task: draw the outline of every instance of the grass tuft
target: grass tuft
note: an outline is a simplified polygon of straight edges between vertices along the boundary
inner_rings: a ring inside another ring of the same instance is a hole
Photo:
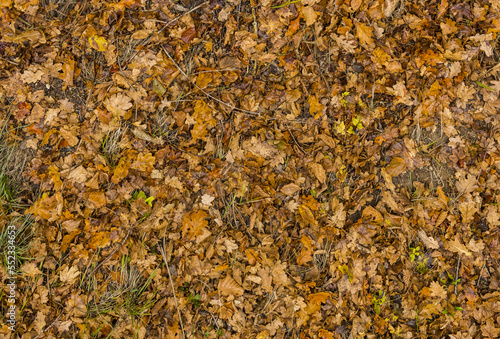
[[[146,291],[151,283],[156,271],[156,269],[146,280],[142,275],[141,271],[136,267],[129,264],[129,258],[124,256],[120,265],[115,272],[117,278],[109,282],[105,292],[99,297],[99,301],[94,303],[88,307],[89,317],[94,318],[100,315],[107,314],[111,314],[121,316],[127,314],[132,318],[144,315],[155,304],[154,298],[157,292],[153,293],[149,298],[146,298]]]

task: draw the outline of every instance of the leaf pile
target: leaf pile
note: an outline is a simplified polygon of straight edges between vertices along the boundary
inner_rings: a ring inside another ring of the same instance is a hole
[[[500,2],[493,0],[450,1],[348,0],[331,1],[211,0],[205,2],[144,0],[98,1],[9,0],[0,2],[0,103],[9,138],[31,152],[22,184],[30,208],[7,212],[34,216],[38,234],[20,270],[17,333],[24,338],[47,335],[52,337],[225,338],[469,337],[494,338],[500,334],[500,304],[498,258],[500,214],[500,131],[498,127],[500,80]],[[0,334],[11,333],[3,322]],[[2,214],[4,228],[9,214]]]

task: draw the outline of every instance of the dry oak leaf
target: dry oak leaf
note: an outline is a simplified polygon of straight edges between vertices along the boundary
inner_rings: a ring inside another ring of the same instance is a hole
[[[362,23],[357,23],[355,24],[356,28],[356,36],[359,40],[361,44],[368,45],[372,45],[373,43],[373,28]]]
[[[200,210],[196,212],[192,211],[184,215],[182,222],[183,227],[182,228],[183,237],[187,238],[188,241],[193,241],[196,237],[204,234],[204,230],[207,225],[208,227],[208,222],[205,218],[207,217],[207,212]]]
[[[469,242],[468,247],[472,252],[481,252],[484,250],[485,246],[484,242],[480,239],[477,241],[476,241],[473,239],[472,238]]]
[[[69,180],[78,183],[83,183],[87,181],[87,180],[90,176],[88,172],[83,166],[80,166],[71,171],[67,178]]]
[[[116,117],[122,117],[127,120],[130,116],[126,116],[126,112],[133,106],[129,97],[120,93],[116,93],[118,94],[114,94],[109,98],[104,101],[104,105],[108,111]]]
[[[244,291],[244,289],[238,284],[236,282],[233,278],[228,275],[224,279],[219,281],[218,287],[219,293],[223,294],[224,295],[234,295],[239,296],[243,295]]]
[[[319,305],[322,303],[326,302],[326,300],[330,299],[331,295],[329,292],[319,292],[317,293],[311,294],[308,296],[309,302],[313,303],[314,304]]]
[[[309,26],[315,23],[318,16],[314,9],[310,6],[305,6],[302,10],[303,17],[305,21],[307,26]]]
[[[481,328],[481,332],[485,338],[498,338],[498,337],[500,333],[500,328],[495,327],[494,323],[492,319],[486,319],[486,324],[482,325]]]
[[[143,154],[144,153],[139,153],[136,160],[130,167],[132,169],[136,169],[142,172],[147,172],[151,171],[154,167],[156,159],[151,153]]]
[[[461,255],[464,254],[468,256],[470,256],[473,254],[464,246],[466,245],[461,244],[459,240],[457,239],[450,241],[447,242],[447,247],[449,251],[455,252]]]
[[[447,297],[447,293],[446,291],[440,283],[436,281],[435,281],[430,284],[430,288],[429,289],[431,293],[431,296],[443,299]]]
[[[211,206],[213,201],[216,198],[208,194],[204,194],[201,198],[201,203],[206,206]]]
[[[61,282],[65,283],[72,284],[76,281],[81,272],[80,272],[76,266],[72,266],[70,269],[67,265],[65,265],[60,272],[60,278]]]
[[[431,237],[427,236],[425,232],[423,230],[419,230],[418,233],[418,235],[423,242],[427,248],[434,249],[439,249],[439,245],[438,241]]]

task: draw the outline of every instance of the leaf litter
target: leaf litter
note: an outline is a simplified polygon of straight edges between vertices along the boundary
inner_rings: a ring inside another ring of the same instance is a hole
[[[3,1],[1,8],[0,71],[1,134],[0,139],[0,245],[8,244],[7,227],[14,224],[18,238],[15,337],[102,338],[355,338],[403,337],[496,338],[500,332],[498,255],[500,134],[498,126],[500,4],[496,1],[274,1],[180,2],[122,0],[118,2],[32,1]],[[8,311],[6,262],[2,261],[2,316]],[[8,337],[13,330],[1,319],[0,335]]]

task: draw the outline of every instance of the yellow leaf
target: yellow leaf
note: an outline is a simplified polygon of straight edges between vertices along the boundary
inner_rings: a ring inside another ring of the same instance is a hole
[[[349,270],[348,266],[344,264],[345,265],[340,266],[339,269],[342,273],[347,275],[350,282],[352,283],[353,279],[353,275],[352,274]]]
[[[339,124],[334,127],[337,133],[342,134],[340,135],[345,135],[345,126],[344,122],[340,122]]]
[[[98,36],[94,35],[94,36],[89,37],[89,43],[91,46],[93,48],[98,51],[102,51],[101,52],[106,51],[108,44],[107,40],[103,37]]]
[[[299,213],[304,221],[309,224],[316,225],[317,222],[311,210],[307,206],[303,205],[300,205],[298,209]]]

